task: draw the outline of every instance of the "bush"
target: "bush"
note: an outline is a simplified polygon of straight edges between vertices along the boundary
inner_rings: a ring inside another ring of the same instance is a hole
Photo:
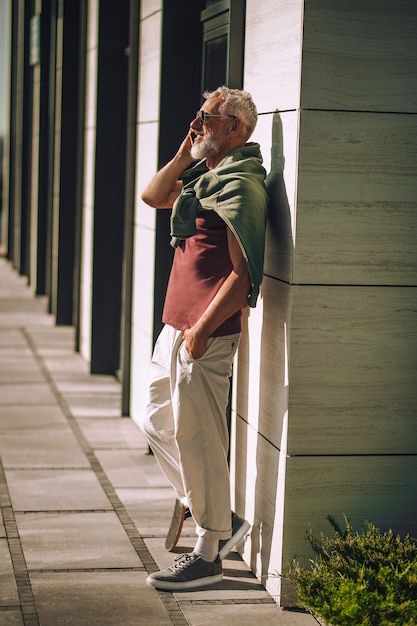
[[[321,533],[319,541],[309,531],[308,539],[317,555],[316,560],[310,560],[310,569],[303,568],[298,561],[293,561],[288,576],[295,586],[298,596],[299,604],[316,616],[335,626],[365,625],[370,626],[417,626],[417,543],[408,537],[402,539],[391,531],[383,532],[369,522],[365,522],[365,529],[356,533],[345,516],[346,530],[342,530],[333,517],[327,516],[333,528],[333,537],[328,537]]]

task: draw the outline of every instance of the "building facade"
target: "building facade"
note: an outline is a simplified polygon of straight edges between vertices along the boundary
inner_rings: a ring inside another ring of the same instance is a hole
[[[119,376],[123,391],[121,415],[137,420],[145,400],[148,361],[161,326],[161,313],[172,253],[169,243],[169,212],[157,212],[143,204],[139,194],[154,172],[173,156],[200,104],[202,91],[224,84],[250,91],[258,107],[259,121],[252,139],[261,144],[271,199],[263,283],[258,307],[245,314],[241,345],[235,362],[230,404],[232,499],[235,509],[254,525],[242,555],[280,605],[291,603],[291,591],[281,574],[293,558],[310,555],[305,531],[328,531],[326,516],[348,516],[357,527],[366,519],[381,527],[417,536],[417,6],[414,0],[119,0],[16,0],[10,3],[10,120],[4,155],[2,236],[11,264],[27,278],[35,294],[46,294],[57,324],[75,325],[77,349],[95,372]]]

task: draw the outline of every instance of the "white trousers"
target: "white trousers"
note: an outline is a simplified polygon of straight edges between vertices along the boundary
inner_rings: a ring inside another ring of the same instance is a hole
[[[209,338],[206,353],[198,360],[194,359],[185,348],[182,332],[166,325],[161,332],[154,349],[150,371],[149,397],[141,425],[150,446],[162,469],[176,491],[179,499],[188,505],[195,521],[198,535],[212,534],[213,538],[226,539],[231,536],[231,515],[229,470],[227,459],[229,440],[226,416],[233,359],[238,346],[240,334]]]

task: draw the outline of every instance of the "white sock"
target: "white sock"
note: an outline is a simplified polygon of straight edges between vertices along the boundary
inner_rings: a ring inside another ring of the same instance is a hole
[[[219,539],[214,538],[210,535],[205,534],[205,535],[199,537],[195,546],[193,552],[204,560],[208,562],[214,562],[218,554],[219,548]]]

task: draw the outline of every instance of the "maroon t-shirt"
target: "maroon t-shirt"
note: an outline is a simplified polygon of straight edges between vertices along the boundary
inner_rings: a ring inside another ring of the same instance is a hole
[[[180,246],[176,248],[167,290],[162,319],[164,323],[169,325],[179,330],[184,330],[193,326],[201,316],[233,268],[228,249],[226,224],[215,211],[210,210],[199,214],[196,220],[197,234],[183,241]],[[222,336],[241,332],[241,311],[239,310],[216,329],[211,336]]]

